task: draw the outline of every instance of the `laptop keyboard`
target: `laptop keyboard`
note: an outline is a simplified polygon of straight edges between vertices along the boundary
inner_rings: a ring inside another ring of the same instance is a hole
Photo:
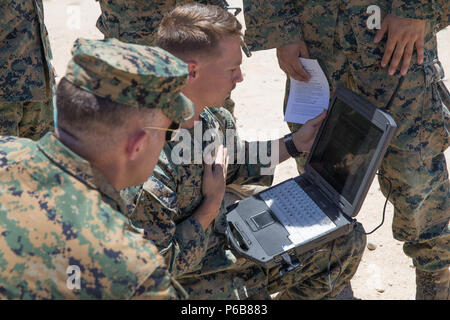
[[[335,225],[332,221],[315,203],[295,181],[289,180],[282,184],[259,194],[289,233],[289,239],[295,244],[304,242],[329,230],[333,229]]]

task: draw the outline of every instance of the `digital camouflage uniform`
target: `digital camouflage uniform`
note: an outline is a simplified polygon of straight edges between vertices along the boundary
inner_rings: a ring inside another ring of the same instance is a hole
[[[450,25],[450,2],[447,0],[435,0],[434,7],[435,11],[437,12],[438,18],[439,29],[442,29]]]
[[[48,35],[44,22],[44,16],[42,0],[20,0],[16,1],[0,1],[0,8],[0,135],[13,135],[37,140],[53,128],[53,112],[52,93],[54,85],[54,78],[53,69],[50,63],[52,57]]]
[[[136,226],[144,229],[147,237],[154,241],[166,258],[171,271],[189,295],[190,299],[244,299],[249,297],[266,298],[271,294],[297,283],[305,289],[303,299],[317,299],[337,295],[356,270],[363,252],[366,238],[362,232],[353,232],[323,247],[329,249],[333,246],[333,251],[341,260],[343,269],[335,290],[329,295],[328,280],[328,262],[329,254],[318,254],[305,261],[305,266],[296,272],[291,272],[280,277],[279,268],[265,270],[247,259],[238,257],[228,248],[225,233],[226,228],[224,203],[219,215],[205,232],[197,220],[192,216],[202,201],[203,163],[196,161],[193,154],[185,158],[193,160],[180,165],[174,158],[181,152],[176,141],[165,145],[153,174],[144,185],[141,191],[137,186],[121,192],[134,209],[130,218]],[[271,185],[274,175],[261,175],[263,169],[269,167],[268,160],[261,157],[250,161],[251,154],[272,155],[270,142],[245,142],[236,137],[235,141],[226,141],[232,136],[228,133],[236,129],[236,125],[230,113],[222,108],[206,108],[200,115],[201,123],[189,131],[191,137],[200,136],[195,130],[214,132],[217,139],[227,146],[230,158],[227,175],[227,183]],[[338,262],[332,258],[331,271],[332,280],[336,279],[339,267]],[[208,148],[209,139],[199,152],[193,144],[192,149],[197,155]],[[311,252],[299,258],[305,259]],[[358,231],[363,229],[358,225]],[[201,146],[197,141],[197,148]]]
[[[168,0],[164,1],[128,0],[97,0],[100,5],[102,13],[97,22],[97,28],[103,33],[106,38],[116,38],[122,41],[146,45],[153,45],[158,27],[164,15],[172,10],[177,6],[189,3],[196,2],[204,4],[217,4],[221,1],[213,0],[202,0],[198,1],[190,0]],[[224,102],[224,107],[228,110],[233,113],[235,104],[233,100],[229,98]]]
[[[367,23],[369,16],[366,12],[368,5],[377,5],[381,8],[382,20],[388,13],[407,18],[426,19],[425,46],[425,60],[423,65],[418,65],[414,54],[411,67],[389,111],[399,128],[379,170],[392,181],[393,189],[389,199],[394,205],[393,233],[395,238],[404,242],[404,251],[414,262],[418,269],[432,271],[448,268],[450,261],[450,236],[448,223],[450,215],[449,202],[450,195],[448,174],[443,152],[449,145],[449,111],[450,99],[442,81],[443,71],[438,58],[435,32],[437,18],[444,22],[444,13],[439,17],[436,8],[440,1],[358,1],[351,0],[333,1],[285,1],[243,0],[247,30],[246,41],[251,50],[267,49],[305,40],[311,58],[318,59],[329,81],[331,93],[340,85],[349,88],[363,96],[380,108],[384,108],[392,95],[399,81],[400,75],[389,76],[386,69],[380,66],[385,47],[386,38],[377,45],[373,41],[377,30],[368,30]],[[380,178],[379,180],[383,194],[387,195],[388,183]],[[304,159],[297,162],[300,172],[304,163]],[[297,129],[301,125],[290,124],[291,130]]]
[[[49,133],[38,142],[12,137],[0,137],[1,216],[0,221],[0,299],[117,299],[140,298],[175,298],[176,294],[162,258],[153,244],[143,239],[141,230],[133,229],[125,216],[127,212],[119,194],[104,177],[87,162],[68,149],[53,134]],[[81,271],[81,290],[69,289],[66,283],[71,273],[66,273],[69,266],[79,267]]]
[[[127,208],[119,193],[100,171],[68,148],[51,132],[37,142],[13,137],[0,137],[0,299],[172,299],[185,297],[185,292],[169,274],[163,259],[154,244],[144,238],[142,230],[136,228],[129,222]],[[79,39],[75,43],[65,78],[79,88],[128,106],[159,108],[173,121],[181,122],[192,117],[193,113],[192,103],[178,94],[187,81],[187,65],[161,49],[121,43],[117,40],[101,41]],[[79,268],[80,287],[70,289],[68,283],[75,286],[77,282],[67,272],[69,266]]]

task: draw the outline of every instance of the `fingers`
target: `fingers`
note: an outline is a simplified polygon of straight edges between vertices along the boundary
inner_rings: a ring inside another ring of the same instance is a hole
[[[204,165],[207,167],[211,168],[215,161],[215,157],[210,153],[205,153],[203,159]]]
[[[385,19],[384,19],[379,30],[376,33],[376,35],[374,39],[374,43],[377,43],[381,41],[381,40],[384,36],[388,29],[388,18],[387,18]]]
[[[403,76],[407,74],[413,56],[414,48],[416,48],[417,52],[417,63],[422,64],[424,55],[423,52],[423,40],[418,40],[416,41],[412,39],[407,39],[397,42],[394,53],[391,60],[388,72],[390,76],[394,75],[399,66],[402,60],[400,71]],[[385,67],[389,61],[388,58],[384,59],[390,54],[387,50],[383,59],[382,63],[382,67]]]
[[[287,76],[299,81],[307,82],[311,77],[307,71],[303,67],[299,59],[299,56],[306,58],[309,58],[309,53],[305,42],[301,41],[299,43],[295,43],[277,48],[277,56],[279,65],[281,69],[285,72]]]
[[[293,59],[291,62],[291,67],[293,71],[290,76],[297,80],[307,82],[310,80],[311,76],[303,67],[303,66],[300,61],[300,59],[296,58],[298,59]],[[309,52],[307,48],[305,41],[301,41],[299,47],[300,57],[304,58],[309,59]],[[298,79],[295,78],[298,76]]]
[[[298,150],[305,152],[309,152],[311,148],[318,131],[327,114],[327,110],[323,110],[321,114],[307,121],[293,136],[295,145],[296,145]]]
[[[424,37],[420,37],[415,43],[416,50],[417,54],[417,62],[418,64],[422,64],[424,60]]]
[[[326,117],[327,113],[327,110],[324,109],[321,114],[307,121],[308,122],[314,127],[319,126],[320,126],[323,121]]]
[[[373,41],[377,44],[388,31],[388,37],[384,54],[380,66],[385,67],[390,63],[388,71],[389,75],[394,75],[399,66],[401,75],[406,75],[410,66],[414,50],[416,47],[417,55],[417,63],[422,64],[424,59],[424,39],[425,21],[414,19],[405,19],[389,15],[384,20]]]
[[[222,145],[220,145],[217,150],[216,155],[216,157],[213,169],[213,173],[216,177],[221,176],[225,179],[226,179],[228,163],[229,156],[228,158],[227,148]]]
[[[216,152],[215,165],[222,166],[225,164],[224,157],[225,156],[224,147],[223,145],[219,145]]]
[[[392,37],[389,37],[387,42],[386,45],[385,52],[382,59],[381,65],[382,67],[386,67],[391,59],[391,58],[396,46],[396,40],[393,40]]]
[[[305,69],[304,69],[299,60],[298,60],[291,65],[293,72],[291,72],[290,76],[295,79],[301,81],[307,82],[309,81],[311,76],[309,75]]]
[[[311,76],[306,71],[301,64],[300,60],[297,58],[298,59],[288,61],[284,60],[282,61],[284,62],[279,61],[280,67],[286,74],[287,76],[292,78],[298,81],[304,82],[308,82],[310,80]]]
[[[226,181],[227,176],[227,172],[229,160],[228,151],[227,153],[227,148],[224,148],[224,162],[223,173],[224,181]]]
[[[210,155],[206,155],[204,158],[204,169],[203,174],[204,178],[206,178],[210,176],[212,176],[212,166],[214,162],[211,158],[211,156]]]
[[[310,58],[308,49],[306,43],[307,42],[301,41],[300,44],[300,55],[302,58],[306,58],[308,59]]]
[[[396,71],[404,54],[405,50],[405,48],[408,42],[406,41],[400,41],[396,43],[396,45],[395,50],[391,61],[388,73],[392,76]],[[411,57],[409,57],[410,61]]]
[[[401,73],[403,76],[406,75],[407,72],[409,68],[413,52],[414,48],[414,44],[412,43],[408,43],[406,46],[404,53],[403,58],[401,69]]]

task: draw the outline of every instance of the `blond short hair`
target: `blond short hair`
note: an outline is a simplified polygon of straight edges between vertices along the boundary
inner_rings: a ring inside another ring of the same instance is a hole
[[[196,3],[190,3],[176,8],[170,12],[166,14],[162,20],[156,36],[156,45],[177,56],[188,54],[196,54],[200,53],[207,54],[217,54],[219,40],[229,36],[238,36],[242,38],[242,25],[233,14],[218,6],[212,5],[204,5]]]

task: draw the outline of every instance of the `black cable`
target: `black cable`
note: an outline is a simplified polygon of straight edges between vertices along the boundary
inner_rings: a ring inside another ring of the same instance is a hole
[[[404,80],[404,76],[401,76],[399,79],[398,83],[392,95],[385,108],[386,111],[390,111],[390,109],[392,105],[394,98],[396,97],[399,90],[403,84]]]
[[[323,249],[317,250],[308,255],[307,257],[303,259],[299,266],[300,270],[301,269],[305,267],[304,262],[309,259],[316,254],[320,253],[329,252],[330,254],[328,262],[328,279],[330,292],[332,292],[337,281],[342,273],[342,268],[343,270],[342,264],[339,258],[333,251],[334,247],[334,242],[336,241],[333,241],[331,250],[327,249]],[[339,272],[333,282],[331,280],[331,256],[335,257],[339,265]]]
[[[294,270],[298,268],[301,270],[305,267],[305,262],[316,254],[321,253],[328,252],[330,253],[328,261],[328,281],[329,285],[330,293],[333,291],[337,281],[342,273],[343,267],[341,262],[338,256],[333,252],[335,241],[332,242],[331,250],[325,249],[320,249],[313,252],[304,258],[299,264],[297,268],[293,269]],[[392,182],[381,173],[376,173],[381,177],[386,180],[389,184],[389,189],[384,206],[383,210],[382,221],[377,227],[370,232],[367,233],[363,232],[366,235],[370,235],[381,227],[384,223],[385,219],[385,215],[387,204],[389,200],[390,195],[392,191]],[[331,257],[333,256],[335,257],[339,265],[339,272],[333,282],[331,276]],[[362,231],[356,230],[358,233]]]
[[[382,218],[382,222],[374,229],[371,231],[367,233],[363,232],[362,233],[366,235],[369,235],[373,233],[380,228],[383,224],[385,220],[385,216],[387,204],[391,193],[392,191],[392,182],[382,174],[380,173],[375,173],[379,176],[386,180],[389,184],[389,188],[388,195],[387,195],[383,210]],[[358,230],[357,230],[357,232],[362,232]]]
[[[328,277],[329,283],[330,293],[333,291],[334,287],[342,272],[342,264],[339,258],[333,253],[335,242],[335,240],[333,240],[328,262]],[[339,272],[335,279],[333,283],[331,283],[331,259],[332,255],[334,255],[339,264],[340,267]]]

